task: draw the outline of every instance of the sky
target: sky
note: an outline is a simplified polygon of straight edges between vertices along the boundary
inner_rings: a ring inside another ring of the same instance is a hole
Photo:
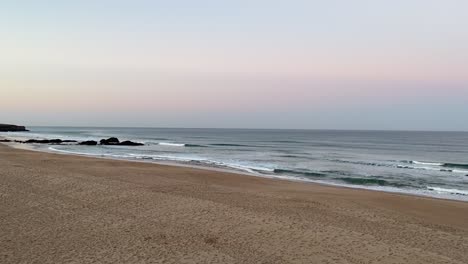
[[[120,0],[43,1],[3,0],[0,4],[0,123],[11,123],[32,126],[113,126],[255,128],[352,129],[401,130],[468,130],[468,0],[379,0],[277,1],[249,0],[225,1],[203,0],[194,1]]]

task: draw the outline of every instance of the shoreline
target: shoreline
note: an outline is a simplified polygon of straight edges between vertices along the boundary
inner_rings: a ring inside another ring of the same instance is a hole
[[[440,195],[440,197],[422,192],[418,193],[414,192],[408,192],[395,188],[382,188],[367,186],[335,183],[323,181],[303,179],[290,177],[287,176],[281,177],[277,175],[272,175],[256,173],[250,173],[246,171],[238,170],[231,168],[227,168],[205,165],[197,165],[174,161],[160,161],[154,160],[150,161],[144,160],[119,158],[102,155],[82,154],[63,151],[43,150],[32,147],[22,147],[26,145],[12,142],[10,143],[0,143],[9,147],[19,149],[39,152],[52,154],[76,156],[77,157],[85,157],[109,160],[134,162],[152,164],[198,169],[210,171],[230,173],[252,177],[257,177],[275,180],[288,181],[305,184],[314,184],[339,188],[344,188],[361,190],[377,192],[418,197],[422,197],[452,201],[468,202],[468,199],[457,199]]]
[[[17,149],[0,144],[0,226],[0,260],[6,263],[30,262],[81,263],[101,262],[126,263],[250,263],[254,262],[285,263],[431,263],[467,263],[468,203],[464,202],[314,184],[308,184],[193,168],[49,153]]]

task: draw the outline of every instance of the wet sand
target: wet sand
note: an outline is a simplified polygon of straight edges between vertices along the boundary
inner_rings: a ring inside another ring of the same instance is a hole
[[[15,149],[0,144],[0,263],[468,263],[468,203],[429,198],[277,180],[200,169],[52,154]]]

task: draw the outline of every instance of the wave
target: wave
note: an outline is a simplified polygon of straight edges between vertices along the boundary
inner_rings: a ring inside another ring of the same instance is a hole
[[[418,166],[401,165],[397,165],[396,167],[398,168],[405,169],[411,169],[428,170],[439,171],[443,171],[452,172],[450,171],[441,169],[432,167]]]
[[[291,155],[277,155],[277,157],[290,158],[296,158],[309,159],[313,159],[313,158],[305,156],[298,155],[294,155],[290,154]]]
[[[440,194],[446,194],[459,195],[468,196],[468,190],[467,190],[449,189],[437,187],[434,187],[428,186],[427,189],[433,191],[434,191]]]
[[[409,163],[423,165],[438,166],[442,166],[445,164],[443,163],[427,162],[416,161],[412,161]]]
[[[391,164],[379,163],[374,162],[356,161],[352,161],[337,159],[330,159],[329,161],[341,163],[351,164],[362,165],[372,166],[385,167],[392,167],[392,165]]]
[[[423,167],[419,167],[405,166],[399,165],[396,167],[401,168],[417,169],[434,170],[438,170],[444,172],[464,173],[468,173],[468,170],[458,170],[461,169],[468,169],[468,164],[447,163],[435,162],[431,162],[411,161],[406,161],[401,161],[401,162],[410,164],[423,165],[427,165]],[[425,167],[427,166],[432,166],[430,167]]]
[[[457,168],[468,169],[468,164],[463,164],[449,163],[445,163],[441,166],[451,168]]]
[[[342,177],[341,178],[337,178],[335,179],[341,180],[347,183],[361,185],[375,185],[384,186],[389,185],[387,181],[379,179],[361,178]]]
[[[457,168],[468,169],[468,164],[452,163],[434,162],[425,162],[413,160],[403,160],[399,162],[405,163],[422,165],[437,166],[452,168]]]
[[[324,170],[319,172],[324,173],[334,175],[349,176],[353,174],[350,173],[345,171],[335,170]]]
[[[131,158],[131,156],[129,155],[108,154],[106,153],[95,153],[83,152],[69,151],[65,150],[57,149],[53,147],[48,147],[49,150],[56,152],[64,153],[69,154],[78,155],[89,156],[104,157],[123,158]]]
[[[179,161],[184,162],[199,161],[204,160],[203,158],[195,157],[184,157],[180,156],[162,155],[140,154],[135,154],[131,153],[128,155],[136,159],[156,160],[169,161]]]
[[[238,169],[250,172],[251,173],[259,173],[257,172],[264,173],[270,173],[274,172],[274,169],[265,167],[248,165],[239,164],[235,163],[217,162],[215,163],[217,164],[231,168]]]
[[[386,167],[395,167],[401,169],[407,169],[428,170],[445,172],[458,173],[468,173],[468,170],[460,170],[456,168],[468,169],[468,164],[441,163],[437,162],[426,162],[407,160],[395,161],[393,162],[398,162],[408,164],[422,165],[420,166],[416,166],[396,164],[389,164],[372,162],[356,161],[352,161],[336,159],[330,159],[329,161],[341,163],[361,165],[369,166]]]
[[[164,146],[179,147],[185,147],[186,145],[187,144],[175,143],[163,142],[159,142],[158,145]]]
[[[343,181],[349,184],[358,185],[367,185],[386,186],[397,187],[399,188],[407,186],[407,185],[400,183],[390,182],[382,179],[368,178],[363,178],[345,177],[341,177],[339,178],[335,178],[335,179]]]
[[[274,169],[273,172],[277,174],[285,174],[298,175],[312,177],[325,177],[326,175],[327,174],[317,172],[313,172],[308,170],[302,170],[284,169]]]
[[[238,163],[220,161],[207,159],[208,158],[196,157],[185,157],[181,156],[161,155],[156,155],[134,154],[129,154],[132,158],[139,159],[149,160],[168,161],[180,162],[193,164],[198,166],[198,164],[213,167],[229,168],[243,171],[251,173],[270,173],[274,171],[274,169],[265,167],[250,165],[246,165]]]
[[[264,141],[262,142],[275,143],[293,143],[298,144],[305,143],[301,141],[285,140],[276,140],[278,141],[273,140],[271,141]]]
[[[217,167],[226,168],[243,171],[246,172],[256,174],[260,173],[261,174],[266,174],[273,173],[275,169],[265,167],[250,165],[239,164],[239,163],[228,162],[209,160],[200,160],[196,161],[192,161],[192,163],[199,163],[203,165],[205,165]]]
[[[212,143],[214,144],[210,144],[208,145],[215,146],[225,146],[240,147],[254,147],[256,146],[246,145],[238,144],[222,143]]]
[[[57,149],[53,147],[47,147],[49,148],[47,149],[52,151],[64,153],[78,155],[86,155],[95,156],[99,156],[101,155],[91,153],[79,152],[69,151]]]
[[[207,147],[207,146],[195,144],[185,144],[185,147]]]

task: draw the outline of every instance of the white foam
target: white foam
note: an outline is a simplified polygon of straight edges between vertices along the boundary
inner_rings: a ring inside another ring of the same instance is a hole
[[[164,146],[179,147],[183,147],[187,144],[174,143],[166,142],[159,142],[158,145]]]
[[[429,167],[422,167],[416,166],[412,168],[414,168],[414,169],[429,170],[440,171],[440,170],[439,168]]]
[[[217,162],[215,161],[214,163],[219,166],[223,166],[235,169],[237,169],[245,171],[252,173],[256,173],[260,171],[263,172],[270,172],[270,173],[274,172],[274,169],[265,167],[253,166],[249,165],[245,165],[236,163],[222,162]]]
[[[399,165],[397,165],[397,168],[410,169],[428,170],[439,171],[441,171],[441,169],[432,167],[416,166]]]
[[[441,166],[444,164],[442,163],[438,163],[428,162],[412,161],[412,163],[422,165],[437,166]]]
[[[183,156],[161,155],[139,154],[134,154],[130,154],[130,156],[137,159],[149,159],[165,161],[188,162],[199,162],[211,166],[225,167],[238,170],[245,171],[250,173],[267,172],[274,172],[273,168],[262,167],[258,166],[247,165],[231,162],[227,162],[223,161],[213,160],[206,158],[199,157],[193,156]]]
[[[149,159],[160,160],[179,161],[185,162],[196,161],[202,161],[206,160],[206,159],[198,157],[182,156],[159,155],[141,154],[134,154],[132,153],[128,155],[130,156],[138,159]]]
[[[464,195],[468,195],[468,190],[467,190],[449,189],[437,187],[434,187],[428,186],[427,189],[434,191],[440,194],[453,194]]]
[[[78,155],[89,156],[104,157],[123,158],[131,158],[131,156],[127,155],[108,154],[106,153],[97,153],[81,152],[69,151],[65,150],[57,149],[53,147],[48,147],[48,149],[55,152],[59,152],[69,154]]]
[[[79,155],[96,156],[102,156],[99,154],[89,153],[79,152],[69,151],[53,148],[55,147],[48,147],[48,149],[55,152],[59,152],[63,153]]]

